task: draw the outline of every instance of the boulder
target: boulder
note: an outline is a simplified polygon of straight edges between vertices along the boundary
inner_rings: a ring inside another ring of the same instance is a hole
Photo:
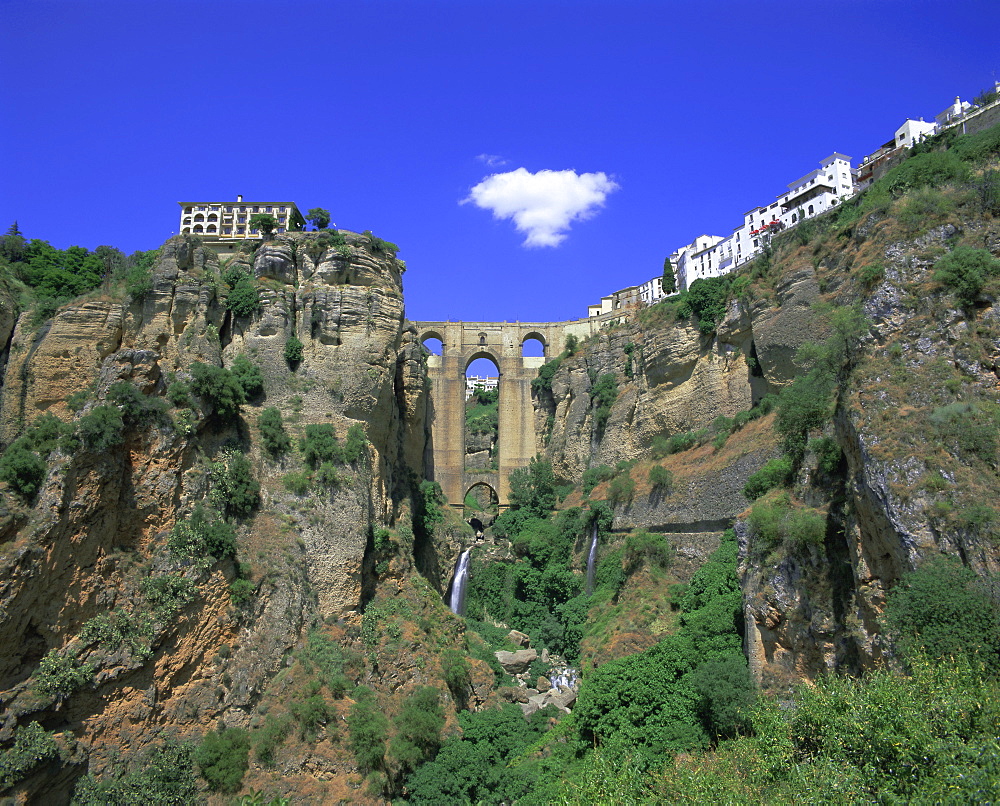
[[[524,649],[513,652],[505,651],[497,651],[495,655],[499,663],[508,674],[520,674],[526,671],[532,662],[536,660],[538,656],[536,649]]]
[[[530,637],[525,633],[515,630],[511,630],[507,636],[508,640],[520,647],[526,648],[530,646]]]

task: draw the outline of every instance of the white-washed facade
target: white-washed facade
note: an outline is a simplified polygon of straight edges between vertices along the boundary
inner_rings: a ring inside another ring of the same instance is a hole
[[[211,238],[228,239],[241,239],[259,235],[259,231],[251,228],[249,222],[253,215],[263,213],[272,215],[277,222],[276,233],[301,229],[304,220],[294,202],[262,202],[246,203],[240,195],[235,202],[179,202],[181,208],[179,233],[204,235]]]

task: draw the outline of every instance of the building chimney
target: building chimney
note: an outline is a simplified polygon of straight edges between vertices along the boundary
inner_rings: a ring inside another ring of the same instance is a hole
[[[240,195],[237,195],[237,202],[242,202],[243,197],[242,197],[241,193]]]

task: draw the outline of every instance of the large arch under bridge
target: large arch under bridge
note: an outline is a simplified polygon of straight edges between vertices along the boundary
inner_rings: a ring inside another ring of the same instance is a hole
[[[428,355],[428,372],[431,382],[432,426],[432,467],[428,469],[428,477],[440,483],[448,504],[462,508],[466,492],[476,484],[485,483],[494,489],[502,510],[509,505],[509,476],[512,471],[527,464],[540,448],[536,432],[531,386],[540,366],[563,351],[566,339],[571,334],[582,340],[598,330],[604,322],[596,318],[557,323],[487,322],[416,322],[420,343],[432,338],[442,341],[441,355]],[[470,363],[478,358],[489,358],[499,369],[497,470],[475,472],[466,469],[465,409],[466,373]],[[523,344],[529,340],[538,340],[544,348],[544,357],[523,355]]]

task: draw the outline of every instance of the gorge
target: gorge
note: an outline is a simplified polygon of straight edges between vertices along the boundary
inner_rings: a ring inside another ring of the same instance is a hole
[[[1000,129],[930,141],[857,198],[778,237],[751,265],[608,323],[533,323],[512,339],[471,323],[414,323],[405,318],[402,265],[388,241],[348,231],[289,232],[221,257],[194,235],[174,236],[133,275],[111,273],[88,292],[45,312],[5,240],[0,298],[0,440],[0,642],[0,785],[13,802],[231,802],[230,796],[309,802],[590,802],[608,783],[635,779],[635,800],[794,799],[837,769],[847,798],[937,796],[944,784],[933,763],[890,779],[860,756],[865,737],[824,744],[819,698],[854,696],[850,681],[868,674],[872,689],[949,677],[909,651],[907,621],[886,622],[888,604],[922,569],[936,569],[975,605],[982,652],[950,676],[975,706],[973,726],[934,747],[968,773],[970,799],[997,793],[995,668],[998,645],[1000,353]],[[467,469],[463,372],[480,353],[493,355],[500,369],[498,469]],[[486,478],[497,495],[479,540],[462,512],[471,485]],[[544,359],[522,359],[519,344],[534,333],[547,346]],[[510,671],[496,657],[529,649],[536,656]],[[730,687],[742,709],[730,715],[713,692]],[[159,800],[127,801],[129,788],[164,792]],[[432,357],[421,342],[436,333],[446,346]],[[551,690],[541,710],[522,707]]]

